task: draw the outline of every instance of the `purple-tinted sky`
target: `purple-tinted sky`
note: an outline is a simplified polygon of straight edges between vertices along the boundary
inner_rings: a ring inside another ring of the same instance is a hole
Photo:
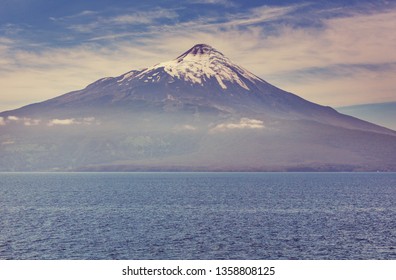
[[[142,68],[174,58],[196,43],[207,43],[218,49],[235,62],[271,83],[317,103],[333,106],[396,101],[396,84],[394,76],[396,72],[396,3],[392,1],[242,1],[220,0],[155,1],[99,0],[92,1],[60,0],[0,0],[0,111],[11,109],[50,98],[80,88],[102,77],[119,75],[130,70]]]

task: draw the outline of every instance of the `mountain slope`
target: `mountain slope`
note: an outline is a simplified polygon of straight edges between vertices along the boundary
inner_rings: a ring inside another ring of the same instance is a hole
[[[0,113],[0,170],[255,170],[395,170],[396,132],[340,113],[331,108],[313,103],[275,87],[234,63],[220,52],[206,44],[198,44],[175,59],[144,69],[131,71],[117,77],[103,78],[82,89],[39,103],[33,104],[14,110]]]

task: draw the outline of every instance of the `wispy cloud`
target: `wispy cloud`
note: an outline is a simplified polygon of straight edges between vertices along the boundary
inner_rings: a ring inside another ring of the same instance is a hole
[[[3,145],[11,145],[15,143],[15,141],[11,140],[8,140],[4,141],[0,144]]]
[[[22,124],[26,126],[35,126],[40,124],[41,120],[37,119],[36,119],[25,117],[9,116],[5,118],[4,117],[0,117],[0,125],[5,126],[3,125],[12,124]]]
[[[174,128],[174,130],[179,131],[196,131],[197,129],[198,128],[194,126],[189,124],[185,124],[185,125],[178,126]]]
[[[1,26],[0,25],[0,29],[1,33],[2,33],[8,36],[12,36],[20,33],[24,31],[24,29],[19,25],[12,23],[8,23]]]
[[[24,118],[24,125],[27,126],[36,126],[40,124],[41,120],[38,119]]]
[[[0,44],[0,83],[2,87],[2,94],[1,98],[0,111],[15,108],[29,103],[38,102],[71,91],[83,88],[88,84],[102,77],[119,75],[132,69],[142,68],[154,63],[161,61],[161,53],[152,53],[151,50],[124,43],[107,48],[96,45],[86,45],[70,48],[42,48],[36,52],[31,51],[21,50],[16,46],[21,42],[15,41],[14,43]]]
[[[99,15],[99,12],[90,10],[84,10],[80,12],[78,12],[78,13],[66,16],[58,17],[53,16],[49,17],[50,20],[56,22],[62,22],[73,19],[74,20],[79,19],[96,16],[97,15]]]
[[[37,126],[41,124],[49,126],[49,127],[54,126],[58,126],[79,125],[83,125],[100,124],[94,117],[76,118],[58,119],[53,119],[45,121],[40,119],[25,117],[9,116],[7,117],[0,117],[0,126],[11,125],[15,124],[19,125],[30,126]]]
[[[227,7],[235,7],[236,5],[233,1],[227,0],[190,0],[189,2],[193,4],[206,4],[219,5]]]
[[[54,119],[50,120],[47,124],[49,126],[55,126],[60,125],[60,126],[79,125],[88,125],[92,124],[95,120],[95,118],[91,117],[87,117],[85,118],[81,118],[75,119],[77,118],[59,119]]]
[[[357,14],[324,20],[322,28],[295,28],[285,27],[279,30],[277,35],[267,38],[267,47],[262,49],[261,56],[267,58],[266,63],[271,66],[271,72],[265,71],[264,76],[272,76],[283,88],[302,94],[310,100],[324,104],[334,105],[359,103],[365,100],[369,102],[375,102],[395,100],[395,84],[391,77],[394,70],[390,69],[396,61],[396,53],[392,50],[396,49],[396,35],[394,31],[396,27],[396,9],[370,14]],[[317,68],[326,71],[338,70],[332,75],[318,75],[318,72],[306,70]]]
[[[135,23],[142,24],[140,23],[146,24],[150,24],[157,20],[162,19],[174,19],[178,17],[178,15],[175,10],[167,9],[155,9],[151,11],[139,12],[138,12],[131,14],[127,14],[121,15],[111,18],[105,20],[105,22],[109,23],[122,24],[137,24]]]
[[[7,120],[14,121],[18,121],[21,119],[19,117],[13,116],[9,116],[8,115]]]
[[[164,20],[172,20],[178,18],[178,14],[175,10],[171,9],[164,9],[156,8],[149,11],[142,11],[126,13],[122,13],[117,15],[111,16],[98,16],[91,18],[91,20],[87,22],[76,24],[69,24],[68,28],[78,32],[89,33],[95,34],[99,29],[101,32],[112,33],[117,32],[117,29],[121,28],[118,31],[126,32],[123,30],[125,26],[142,25],[147,25],[149,26],[163,21]]]
[[[48,126],[61,125],[70,125],[75,124],[75,119],[73,118],[69,118],[71,119],[55,119],[51,120],[48,124]]]
[[[264,6],[253,9],[248,13],[242,13],[233,15],[229,15],[226,19],[228,20],[220,26],[245,26],[257,24],[270,21],[276,20],[302,7],[304,5],[291,5],[293,6],[274,7],[268,6]]]
[[[241,118],[238,122],[234,122],[222,123],[217,125],[210,130],[212,132],[223,132],[229,130],[251,129],[263,129],[264,125],[263,121],[255,119],[243,118]]]

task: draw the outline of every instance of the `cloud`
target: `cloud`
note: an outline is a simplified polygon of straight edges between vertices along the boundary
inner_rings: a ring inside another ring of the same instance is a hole
[[[77,32],[95,34],[100,30],[102,34],[103,32],[106,34],[117,32],[118,29],[126,26],[135,25],[144,25],[149,26],[156,23],[161,22],[165,20],[172,20],[178,18],[178,13],[171,9],[163,9],[158,8],[148,11],[142,11],[126,13],[121,14],[113,16],[98,16],[92,19],[91,21],[77,24],[70,24],[68,28]]]
[[[115,76],[133,69],[142,68],[152,61],[157,60],[159,54],[151,53],[143,48],[139,48],[129,45],[122,44],[109,49],[105,48],[100,48],[96,45],[80,46],[68,49],[64,48],[44,48],[35,52],[31,51],[19,50],[15,46],[10,46],[2,50],[0,46],[0,83],[2,87],[2,92],[0,106],[0,111],[16,108],[31,103],[39,102],[64,93],[83,88],[97,79],[108,76]]]
[[[17,35],[23,32],[24,30],[25,29],[18,25],[17,24],[7,23],[8,24],[0,25],[0,32],[2,33],[10,36]]]
[[[105,20],[105,23],[126,24],[149,24],[161,19],[174,19],[178,17],[178,15],[174,10],[168,9],[157,9],[150,11],[146,11],[136,12],[131,14],[127,14],[121,15]]]
[[[264,125],[263,121],[255,119],[244,118],[240,118],[239,122],[231,123],[233,122],[226,123],[222,123],[217,125],[209,131],[214,132],[220,131],[220,132],[229,130],[233,130],[238,129],[236,130],[243,129],[263,129]]]
[[[37,119],[25,118],[22,120],[24,121],[24,125],[27,126],[36,126],[40,124],[41,120]]]
[[[253,25],[265,22],[270,21],[276,20],[294,11],[303,5],[293,5],[291,6],[276,7],[264,6],[258,7],[251,10],[250,13],[242,13],[234,15],[228,17],[226,22],[219,26],[244,26]]]
[[[13,121],[17,121],[21,118],[14,116],[9,116],[8,115],[7,120]]]
[[[394,73],[396,73],[396,65],[391,65],[387,67],[377,67],[384,65],[380,64],[368,68],[360,65],[343,65],[318,69],[315,73],[314,69],[305,72],[304,70],[286,74],[290,78],[283,86],[284,89],[288,89],[312,101],[326,105],[360,104],[366,102],[370,102],[375,103],[395,100],[395,90]],[[327,73],[335,71],[337,73]]]
[[[226,7],[234,7],[237,5],[233,2],[228,0],[190,0],[189,2],[193,4],[203,4],[220,5]]]
[[[395,69],[396,53],[392,50],[396,49],[396,35],[394,31],[396,27],[396,9],[388,11],[370,14],[357,14],[324,20],[322,28],[298,28],[284,27],[278,30],[278,35],[267,38],[267,47],[262,49],[260,57],[267,58],[266,64],[271,67],[271,71],[264,71],[262,76],[271,78],[278,85],[290,91],[295,92],[315,102],[336,106],[344,104],[350,104],[389,101],[396,100],[395,89],[395,84],[391,76]],[[315,69],[320,71],[310,71]]]
[[[30,126],[39,125],[41,121],[38,119],[34,119],[25,117],[21,118],[16,116],[9,116],[5,118],[4,117],[0,117],[0,125],[6,125],[10,123],[15,123],[19,124],[21,123],[26,126]]]
[[[60,119],[54,119],[50,120],[47,124],[49,126],[62,125],[60,126],[77,125],[88,125],[92,124],[95,120],[95,118],[93,117],[85,117],[87,118],[82,118],[74,119],[76,118]]]
[[[7,140],[1,143],[3,145],[11,145],[15,143],[15,141],[11,140]]]
[[[95,121],[95,118],[93,117],[84,117],[86,118],[82,118],[82,122],[88,124],[89,124]]]
[[[0,46],[2,45],[13,44],[14,42],[12,39],[4,37],[0,37]]]
[[[75,124],[75,119],[73,118],[69,118],[71,119],[52,119],[52,120],[48,122],[48,126],[61,125],[70,125]]]
[[[90,10],[86,10],[73,14],[66,16],[58,17],[50,16],[49,19],[50,20],[54,22],[59,22],[59,23],[68,21],[69,20],[75,20],[80,19],[78,20],[84,19],[98,15],[99,15],[99,12]]]
[[[266,46],[264,54],[269,57],[270,52],[274,54],[274,58],[278,61],[278,65],[274,71],[290,71],[296,69],[311,67],[322,67],[330,65],[342,64],[346,65],[351,64],[371,64],[388,63],[391,61],[396,61],[396,54],[389,51],[396,47],[396,34],[393,32],[396,27],[396,10],[392,11],[369,15],[355,15],[339,18],[327,19],[322,21],[323,25],[319,28],[313,27],[292,27],[288,26],[280,27],[275,35],[267,36],[265,44]],[[289,63],[279,63],[287,61]],[[289,51],[294,48],[293,52]]]
[[[174,128],[175,130],[180,131],[195,131],[198,129],[194,126],[189,124],[185,124],[185,125],[178,126]]]

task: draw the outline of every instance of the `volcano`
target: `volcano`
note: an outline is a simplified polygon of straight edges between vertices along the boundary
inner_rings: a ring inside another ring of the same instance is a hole
[[[396,132],[392,130],[342,114],[331,108],[313,103],[274,86],[234,63],[215,48],[205,44],[197,44],[175,59],[140,70],[133,70],[119,76],[100,79],[81,90],[74,91],[43,102],[0,113],[0,171],[51,171],[55,170],[102,171],[374,171],[396,171]]]

